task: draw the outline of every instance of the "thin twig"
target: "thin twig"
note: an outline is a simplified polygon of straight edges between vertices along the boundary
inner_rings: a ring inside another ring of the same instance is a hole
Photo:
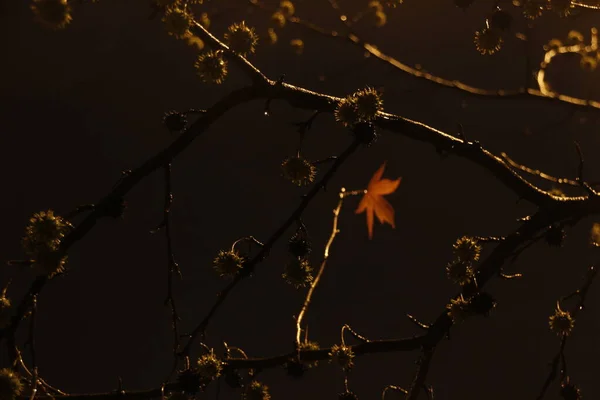
[[[435,347],[426,347],[422,349],[422,353],[418,361],[417,371],[414,378],[408,393],[406,400],[415,400],[417,399],[422,388],[425,387],[425,382],[429,369],[430,363],[431,363]]]
[[[236,276],[218,295],[216,301],[208,313],[189,335],[188,342],[179,354],[184,356],[188,355],[195,338],[199,335],[204,338],[206,329],[211,320],[231,291],[245,278],[251,275],[254,271],[256,265],[266,257],[272,247],[291,225],[301,217],[304,211],[322,188],[331,180],[339,168],[360,145],[360,142],[355,140],[350,145],[343,153],[341,153],[319,182],[315,184],[311,190],[303,197],[301,203],[296,209],[272,235],[257,254],[245,264],[242,270]]]
[[[475,96],[493,98],[516,99],[521,98],[525,99],[530,98],[544,100],[550,102],[566,104],[570,106],[588,109],[600,109],[600,101],[582,99],[550,91],[545,84],[543,90],[527,87],[521,87],[514,89],[498,89],[492,90],[475,87],[454,79],[446,79],[428,72],[419,65],[412,67],[384,52],[377,46],[362,39],[354,32],[342,34],[335,30],[328,30],[308,21],[301,19],[296,16],[286,17],[289,23],[295,24],[320,35],[335,40],[343,40],[357,47],[362,51],[365,51],[379,61],[383,62],[397,70],[418,79],[421,79],[440,86],[456,90]],[[248,0],[251,5],[270,12],[275,11],[258,0]]]
[[[338,228],[339,215],[343,204],[344,198],[348,196],[355,195],[363,193],[363,191],[355,191],[347,193],[345,188],[341,188],[339,195],[339,200],[337,206],[333,211],[333,224],[332,231],[324,250],[324,256],[320,266],[319,270],[308,291],[299,314],[296,320],[296,347],[300,349],[301,338],[300,338],[302,329],[301,327],[302,321],[308,309],[314,292],[319,283],[325,269],[329,256],[330,249],[337,234],[340,232]]]
[[[412,322],[420,328],[426,330],[430,329],[430,325],[423,323],[417,319],[417,318],[412,315],[407,313],[406,315],[411,321]]]
[[[62,240],[58,251],[59,255],[65,255],[71,246],[86,236],[93,228],[98,220],[109,215],[110,210],[114,207],[115,202],[121,203],[121,199],[146,176],[174,158],[189,146],[195,138],[205,131],[211,124],[232,108],[238,105],[249,101],[260,96],[253,87],[244,87],[228,94],[214,105],[200,118],[193,124],[168,147],[149,159],[139,167],[125,174],[108,195],[96,203],[96,207]],[[11,364],[15,363],[17,355],[14,350],[14,339],[15,333],[24,317],[30,309],[34,297],[40,294],[49,280],[47,276],[39,276],[32,283],[27,293],[16,307],[16,311],[7,327],[0,329],[0,340],[6,339],[9,357]]]
[[[180,342],[180,336],[178,326],[180,319],[178,314],[173,292],[173,275],[176,274],[181,278],[181,271],[178,264],[175,259],[172,241],[171,222],[170,213],[173,202],[172,181],[171,177],[172,173],[171,163],[169,162],[164,165],[165,181],[165,195],[163,213],[163,220],[155,230],[150,232],[153,233],[164,230],[167,245],[167,294],[163,305],[171,307],[171,323],[173,334],[173,354],[174,358],[172,367],[167,380],[171,378],[177,369],[178,359],[177,354],[179,350]]]
[[[562,335],[560,347],[557,353],[554,357],[551,364],[551,369],[544,383],[536,400],[542,400],[551,383],[555,380],[557,375],[559,362],[562,362],[561,376],[561,380],[565,379],[567,375],[566,370],[566,359],[564,353],[568,337],[567,335]],[[581,287],[571,295],[566,297],[567,299],[576,295],[579,299],[573,312],[571,313],[574,319],[578,314],[582,310],[590,287],[594,279],[598,272],[598,268],[595,266],[590,266],[584,278],[584,282]]]
[[[399,386],[391,385],[387,385],[383,390],[381,399],[384,400],[385,400],[385,396],[388,390],[393,390],[398,391],[406,395],[407,393],[408,395],[408,391]]]

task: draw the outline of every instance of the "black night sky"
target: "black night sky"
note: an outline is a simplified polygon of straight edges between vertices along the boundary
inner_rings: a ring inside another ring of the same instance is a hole
[[[20,242],[27,220],[36,211],[51,209],[62,215],[81,205],[96,202],[109,192],[124,170],[135,168],[175,140],[160,121],[165,111],[208,107],[249,80],[232,65],[229,79],[221,86],[202,84],[192,67],[198,51],[167,35],[159,19],[149,20],[149,2],[108,0],[75,6],[72,23],[63,31],[52,32],[35,23],[28,2],[1,0],[0,5],[0,169],[2,173],[2,261],[23,258]],[[387,160],[386,178],[403,177],[398,191],[387,197],[396,211],[396,229],[376,223],[373,241],[368,240],[364,215],[354,215],[359,198],[346,199],[329,264],[307,316],[310,338],[327,348],[338,342],[344,323],[370,339],[410,337],[422,333],[404,314],[409,313],[427,323],[435,319],[458,289],[444,276],[455,239],[463,235],[504,236],[519,228],[517,219],[537,211],[484,169],[455,155],[442,159],[433,146],[383,131],[377,143],[354,153],[308,208],[303,218],[315,247],[310,261],[318,267],[329,234],[339,188],[364,189],[377,167]],[[169,308],[162,305],[166,295],[167,255],[164,235],[148,233],[162,220],[164,183],[161,169],[144,179],[127,197],[128,208],[123,220],[101,219],[89,234],[69,250],[69,273],[49,282],[39,299],[36,332],[39,372],[49,383],[73,394],[114,391],[121,376],[125,391],[158,388],[172,364],[172,337]],[[205,316],[225,282],[210,268],[215,254],[245,235],[265,240],[290,216],[307,189],[299,189],[281,177],[280,162],[295,152],[298,135],[292,123],[308,119],[312,113],[274,100],[270,117],[263,115],[264,101],[255,101],[231,110],[173,161],[173,248],[184,278],[174,284],[183,333],[189,331]],[[296,27],[285,27],[276,46],[262,42],[250,60],[272,80],[285,73],[286,82],[340,97],[368,85],[384,89],[384,109],[456,135],[460,122],[468,136],[495,154],[506,152],[512,159],[557,176],[576,177],[578,162],[574,139],[582,146],[587,180],[600,181],[600,112],[538,99],[481,98],[416,79],[370,57],[346,41],[324,38]],[[523,272],[522,280],[492,280],[485,288],[499,301],[490,318],[474,317],[452,329],[451,339],[440,342],[426,382],[434,386],[437,400],[535,399],[561,342],[547,327],[557,299],[579,288],[584,271],[599,258],[587,242],[593,218],[585,218],[568,232],[563,248],[549,247],[543,240],[524,252],[505,272]],[[569,20],[548,13],[529,30],[515,11],[514,25],[498,55],[483,57],[473,47],[473,33],[482,27],[493,1],[479,0],[464,13],[448,0],[409,0],[388,15],[388,24],[380,29],[365,25],[357,31],[384,51],[410,65],[420,64],[431,73],[488,89],[521,87],[526,79],[526,52],[537,66],[546,43],[577,28],[589,39],[589,29],[600,24],[600,12],[585,12]],[[287,256],[285,243],[294,231],[290,228],[250,279],[243,281],[227,299],[209,326],[206,344],[221,352],[223,340],[253,357],[282,355],[293,350],[295,323],[306,290],[295,291],[281,277]],[[569,372],[588,400],[600,399],[600,288],[595,282],[566,349]],[[349,377],[349,387],[362,399],[379,399],[385,385],[410,385],[419,351],[360,356]],[[343,390],[343,372],[337,365],[323,362],[300,380],[287,376],[283,367],[263,371],[259,377],[271,388],[272,399],[332,399]],[[304,155],[314,161],[341,153],[353,139],[329,114],[318,116],[304,143]],[[600,73],[582,71],[577,58],[565,57],[549,70],[553,87],[570,95],[600,99]],[[220,38],[228,25],[244,19],[264,34],[269,16],[238,1],[213,0],[207,9],[219,8],[210,30]],[[298,15],[331,28],[343,29],[326,1],[296,0]],[[0,270],[0,285],[13,278],[7,295],[17,304],[35,277],[29,270],[8,266]],[[299,36],[305,41],[305,53],[298,57],[286,43]],[[240,394],[222,383],[220,399],[237,399]],[[215,382],[199,398],[216,399]],[[544,398],[559,400],[557,381]],[[527,45],[513,36],[517,31],[529,34]],[[342,6],[352,8],[367,1],[344,0]],[[6,366],[6,348],[0,350],[0,366]],[[22,344],[27,335],[24,321],[18,337]],[[398,393],[388,393],[387,399],[401,398]]]

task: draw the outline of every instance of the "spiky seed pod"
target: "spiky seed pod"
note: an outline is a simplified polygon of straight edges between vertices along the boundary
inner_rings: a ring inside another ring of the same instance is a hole
[[[356,99],[356,109],[358,116],[361,121],[370,121],[375,118],[377,113],[383,110],[383,101],[379,92],[373,88],[368,87],[354,93],[353,95]]]
[[[371,122],[360,122],[355,124],[352,128],[352,133],[354,137],[364,145],[368,147],[376,141],[378,137],[375,127]]]
[[[354,364],[353,360],[354,360],[355,355],[350,347],[343,345],[334,345],[331,349],[329,356],[342,367],[346,371],[350,370]]]
[[[163,124],[166,126],[169,131],[174,132],[180,132],[186,127],[187,123],[187,119],[186,115],[177,111],[172,110],[164,114],[163,120]]]
[[[310,239],[305,229],[298,229],[290,239],[288,243],[288,249],[291,254],[296,257],[300,258],[304,258],[308,256],[312,250]]]
[[[454,4],[458,7],[462,9],[465,9],[469,7],[474,1],[475,0],[454,0]]]
[[[198,393],[201,389],[202,385],[202,379],[200,375],[197,370],[193,369],[186,369],[179,372],[177,377],[177,381],[180,387],[185,393],[194,394]]]
[[[522,5],[523,9],[523,15],[528,19],[532,20],[536,19],[542,15],[545,9],[545,0],[525,0]]]
[[[279,10],[285,15],[285,16],[290,17],[294,15],[295,13],[295,8],[294,4],[290,1],[288,0],[284,0],[280,2]]]
[[[200,376],[204,380],[210,381],[217,378],[221,375],[222,369],[222,362],[216,357],[212,351],[210,353],[202,355],[197,362],[197,370]]]
[[[352,392],[348,391],[343,392],[338,395],[338,400],[358,400],[358,396]]]
[[[200,55],[195,63],[195,66],[197,74],[203,82],[208,83],[220,84],[223,83],[228,74],[227,61],[224,60],[222,51],[218,50],[216,51],[208,51],[201,54]]]
[[[334,113],[336,121],[341,123],[347,127],[351,127],[359,121],[359,117],[357,108],[356,99],[354,96],[349,96],[344,99],[338,103]]]
[[[166,8],[166,10],[162,20],[169,35],[171,35],[179,39],[184,38],[190,35],[190,31],[189,30],[192,24],[193,16],[187,9],[175,6]]]
[[[43,251],[39,251],[36,255],[33,266],[34,271],[39,275],[45,275],[50,279],[59,274],[65,271],[66,264],[68,260],[68,256],[63,256],[61,257],[58,251],[48,249]]]
[[[304,44],[303,40],[299,39],[293,39],[290,41],[290,45],[295,53],[299,55],[300,55],[303,53],[304,49]]]
[[[245,20],[240,23],[236,23],[229,26],[227,31],[224,36],[226,42],[229,48],[233,51],[244,56],[255,52],[256,46],[258,42],[258,37],[254,29],[246,25]]]
[[[299,346],[300,351],[311,351],[318,350],[320,349],[320,345],[316,342],[312,341],[307,341],[300,343]],[[307,368],[312,368],[318,366],[318,361],[313,361],[309,362],[305,362],[302,364],[305,364]]]
[[[0,399],[5,400],[13,400],[17,398],[23,391],[23,385],[19,377],[15,372],[7,368],[3,368],[5,369],[0,369]]]
[[[245,387],[242,397],[245,400],[270,400],[271,398],[268,388],[269,387],[264,384],[255,380]]]
[[[34,260],[33,268],[40,274],[46,275],[50,278],[63,271],[67,260],[67,256],[61,256],[58,251],[63,238],[74,227],[71,223],[60,216],[56,216],[51,209],[46,212],[41,212],[37,213],[30,219],[25,231],[25,235],[22,240],[22,245],[28,256]]]
[[[483,55],[492,55],[501,49],[503,43],[503,39],[501,35],[499,30],[491,28],[484,28],[475,32],[474,41],[476,49]]]
[[[474,277],[474,271],[472,267],[470,262],[457,259],[449,263],[446,268],[446,274],[449,279],[454,282],[462,286],[472,281]]]
[[[448,316],[452,319],[454,323],[462,322],[470,315],[469,302],[463,298],[462,294],[459,298],[455,299],[451,299],[450,303],[446,307],[448,311],[447,312]]]
[[[557,306],[554,314],[549,317],[549,328],[559,336],[568,336],[571,332],[574,327],[575,320],[568,311],[563,311],[560,307],[559,303],[557,301]]]
[[[67,1],[68,0],[34,0],[31,8],[35,15],[37,20],[42,24],[51,29],[63,29],[72,21],[71,8]]]
[[[226,251],[221,249],[213,261],[213,267],[221,277],[228,277],[230,278],[236,276],[241,270],[243,268],[244,258],[239,255],[237,251],[233,250]]]
[[[489,20],[490,26],[493,29],[505,30],[509,29],[512,23],[512,16],[507,12],[499,8],[497,8],[492,14]]]
[[[469,236],[463,236],[456,241],[453,245],[453,253],[457,259],[467,262],[475,262],[479,260],[482,248],[478,241],[474,238]]]
[[[282,12],[278,11],[274,13],[273,13],[271,17],[271,22],[278,28],[282,28],[284,27],[286,23],[286,19],[285,15]]]
[[[549,8],[553,11],[557,13],[561,17],[569,17],[572,13],[575,7],[573,0],[549,0]]]
[[[570,377],[568,375],[562,383],[561,381],[561,386],[560,393],[561,397],[565,400],[581,400],[582,397],[580,389],[570,381]]]
[[[316,174],[316,167],[310,161],[299,156],[286,158],[281,165],[283,176],[297,186],[305,186],[310,184],[314,181]]]
[[[497,305],[496,301],[489,293],[485,292],[478,292],[469,298],[469,302],[470,312],[481,315],[488,316],[491,312]]]
[[[27,254],[35,258],[40,251],[53,251],[58,250],[62,239],[73,227],[72,223],[57,215],[55,215],[53,210],[49,210],[45,212],[43,211],[34,214],[29,220],[29,224],[26,226],[25,235],[22,240],[22,246]]]
[[[312,273],[313,270],[308,260],[296,257],[294,257],[285,265],[285,270],[282,276],[288,284],[292,285],[293,287],[297,289],[305,287],[311,284],[314,279]]]

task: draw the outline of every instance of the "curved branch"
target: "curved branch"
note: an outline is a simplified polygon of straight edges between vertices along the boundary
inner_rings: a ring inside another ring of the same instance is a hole
[[[330,359],[331,348],[324,348],[316,350],[307,350],[297,351],[277,356],[265,358],[236,358],[227,360],[225,369],[262,369],[271,368],[283,365],[289,361],[299,356],[303,362],[310,362],[326,360]],[[416,336],[417,337],[396,339],[376,340],[348,346],[356,356],[371,354],[404,351],[410,351],[419,349],[423,345],[426,335]]]
[[[297,25],[322,36],[337,40],[343,40],[366,52],[378,60],[398,70],[415,78],[427,81],[437,85],[456,90],[478,97],[513,99],[537,99],[566,104],[579,108],[600,110],[600,101],[582,99],[550,91],[524,87],[513,89],[499,89],[491,90],[472,86],[458,80],[444,78],[430,73],[418,66],[412,67],[382,51],[375,45],[365,41],[349,28],[349,33],[343,34],[335,30],[328,30],[297,17],[286,17],[288,22]],[[268,7],[256,0],[248,0],[251,5],[267,11]],[[577,6],[583,7],[584,5],[576,3]]]
[[[206,330],[212,318],[228,295],[242,280],[252,274],[257,264],[263,260],[268,254],[272,247],[294,222],[298,220],[304,211],[319,191],[327,185],[338,169],[360,145],[360,141],[354,140],[347,149],[336,158],[333,164],[318,183],[316,183],[308,193],[303,198],[300,204],[261,248],[257,255],[245,264],[242,270],[226,288],[220,292],[215,303],[209,312],[195,328],[189,336],[188,342],[180,353],[181,356],[188,356],[195,338],[199,335],[204,336]]]
[[[537,187],[522,177],[502,158],[485,149],[478,142],[468,142],[431,127],[423,123],[387,113],[379,113],[379,117],[373,122],[377,126],[410,137],[416,140],[423,141],[433,144],[437,149],[450,152],[472,161],[489,170],[504,184],[524,199],[526,199],[539,206],[557,202],[579,201],[586,200],[585,196],[570,197],[553,195]],[[283,82],[276,82],[267,79],[269,85],[264,88],[269,99],[281,99],[286,101],[294,107],[315,110],[322,112],[333,112],[338,103],[343,99],[311,91]],[[194,31],[199,37],[207,42],[214,48],[227,50],[226,46],[211,34],[200,24],[196,24]],[[252,70],[258,70],[248,60],[234,54],[230,55],[245,65],[249,64]]]
[[[322,94],[281,82],[275,82],[266,78],[255,66],[245,59],[228,51],[229,56],[250,76],[261,82],[233,92],[211,108],[170,146],[150,159],[141,166],[127,174],[106,197],[101,200],[94,209],[62,242],[60,252],[64,255],[70,247],[88,233],[99,219],[110,214],[110,210],[143,178],[172,159],[182,151],[213,122],[234,106],[259,97],[278,98],[286,101],[294,107],[328,112],[332,112],[342,99],[337,97]],[[419,122],[391,114],[382,113],[374,122],[376,126],[405,135],[414,139],[431,143],[438,149],[445,150],[468,159],[489,170],[503,183],[521,197],[539,206],[546,206],[564,203],[588,204],[589,196],[564,197],[555,196],[538,188],[520,176],[501,158],[486,150],[477,143],[470,143]],[[31,299],[41,291],[47,281],[47,277],[39,277],[33,283],[28,293],[18,306],[16,315],[12,319],[9,326],[0,331],[0,339],[8,334],[13,336],[19,323],[30,307]],[[214,47],[227,50],[226,46],[199,24],[195,24],[195,32]],[[587,210],[598,212],[600,209]],[[266,251],[261,251],[261,258]]]
[[[123,197],[146,176],[165,165],[190,145],[194,139],[204,132],[211,124],[233,107],[259,97],[254,87],[246,87],[241,89],[233,91],[218,102],[193,124],[168,147],[151,158],[137,168],[131,171],[115,186],[111,192],[98,202],[93,211],[62,240],[59,250],[60,255],[65,255],[69,248],[91,231],[99,219],[110,215],[116,204],[120,205]],[[8,326],[0,330],[0,340],[7,338],[9,343],[13,342],[15,333],[21,321],[31,308],[32,300],[41,292],[48,281],[47,276],[40,276],[34,280],[28,292],[20,302]],[[12,346],[8,345],[11,361],[16,360],[17,356]]]
[[[416,121],[386,113],[380,113],[373,123],[377,126],[422,141],[433,144],[438,149],[448,151],[470,160],[492,172],[499,180],[520,196],[539,206],[541,210],[517,231],[498,244],[489,257],[481,264],[477,274],[477,281],[480,289],[493,276],[499,273],[503,262],[524,243],[533,239],[537,234],[556,222],[579,219],[590,214],[600,213],[600,196],[590,193],[585,196],[567,197],[554,196],[538,188],[520,176],[501,158],[486,150],[479,144],[455,137]],[[195,31],[214,47],[227,50],[227,54],[251,77],[255,85],[234,91],[213,106],[172,144],[126,175],[62,241],[59,251],[64,256],[70,247],[90,232],[98,220],[111,214],[124,196],[147,175],[169,162],[180,153],[215,121],[235,106],[259,98],[276,98],[284,100],[296,107],[332,113],[341,99],[266,78],[257,68],[245,59],[230,52],[225,45],[213,36],[201,26],[197,25]],[[265,244],[259,253],[245,267],[242,272],[224,291],[229,292],[244,277],[253,272],[255,265],[263,259],[274,244],[302,213],[310,201],[331,178],[346,158],[358,148],[360,142],[354,141],[335,161],[331,168],[303,199],[300,205]],[[411,350],[419,347],[432,348],[445,337],[452,323],[445,310],[430,327],[424,336],[393,342],[369,342],[353,346],[354,353],[385,351],[384,349]],[[48,281],[48,277],[39,277],[33,283],[27,295],[22,299],[8,327],[0,331],[0,339],[7,339],[9,351],[15,352],[10,344],[14,343],[15,333],[21,321],[31,308],[32,301],[42,290]],[[226,296],[222,295],[206,318],[196,327],[182,353],[187,354],[195,336],[204,332],[209,320]],[[81,395],[80,399],[93,398],[87,395]],[[10,353],[13,362],[18,355]],[[303,359],[310,360],[308,353]]]

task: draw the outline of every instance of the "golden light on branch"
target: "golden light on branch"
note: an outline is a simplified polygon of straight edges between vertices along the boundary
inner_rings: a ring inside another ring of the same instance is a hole
[[[597,65],[597,60],[600,55],[598,52],[598,32],[597,28],[591,28],[591,34],[590,43],[586,45],[582,34],[576,31],[571,31],[567,37],[576,43],[567,45],[561,43],[559,40],[553,39],[546,48],[546,52],[543,60],[540,65],[540,69],[537,74],[537,81],[541,93],[546,96],[556,98],[578,104],[581,100],[555,92],[551,89],[549,84],[546,80],[546,70],[556,56],[567,54],[579,54],[582,58],[582,67],[587,67],[593,70]],[[596,107],[600,105],[600,102],[592,101],[585,101],[589,103],[593,103]]]
[[[300,335],[302,331],[301,324],[310,304],[314,292],[319,283],[322,276],[329,257],[330,248],[336,236],[340,231],[338,228],[339,217],[344,200],[346,197],[359,195],[366,192],[362,190],[347,192],[345,188],[341,188],[339,195],[339,200],[337,205],[333,212],[334,217],[333,220],[333,225],[331,234],[325,246],[323,259],[319,270],[310,287],[301,310],[296,320],[296,345],[300,347],[301,341]]]

